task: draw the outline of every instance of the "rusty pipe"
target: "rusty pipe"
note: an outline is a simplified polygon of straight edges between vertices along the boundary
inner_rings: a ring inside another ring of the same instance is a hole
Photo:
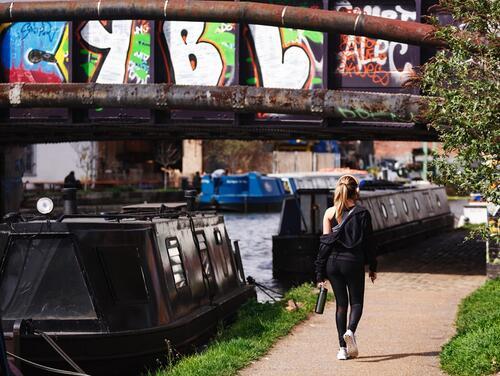
[[[440,47],[445,46],[445,42],[434,37],[436,28],[431,25],[414,22],[395,20],[373,16],[335,11],[243,1],[239,2],[225,1],[204,1],[202,6],[198,0],[117,0],[73,1],[47,1],[5,2],[0,4],[0,23],[20,21],[43,21],[132,19],[201,21],[224,22],[234,22],[266,25],[363,36],[417,45],[426,45]]]
[[[13,107],[57,107],[80,108],[113,107],[144,108],[163,110],[177,109],[194,110],[230,111],[238,113],[258,113],[263,112],[274,113],[312,115],[316,117],[367,120],[371,121],[384,120],[410,122],[420,120],[426,109],[426,101],[424,97],[407,94],[396,94],[344,91],[320,89],[312,90],[282,89],[242,86],[216,87],[212,86],[186,86],[166,84],[102,84],[90,83],[40,84],[16,83],[12,84],[0,84],[0,108]]]

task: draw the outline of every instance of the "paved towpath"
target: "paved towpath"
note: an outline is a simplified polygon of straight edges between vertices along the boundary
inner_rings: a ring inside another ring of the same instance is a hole
[[[290,335],[278,342],[265,357],[240,372],[240,376],[256,376],[285,375],[290,376],[357,375],[383,376],[398,375],[444,375],[439,368],[439,354],[441,347],[455,332],[454,323],[458,302],[485,282],[484,246],[475,242],[462,243],[464,232],[455,231],[441,236],[426,239],[396,253],[379,256],[380,274],[374,285],[367,279],[364,313],[357,331],[360,354],[358,358],[345,361],[335,360],[338,348],[334,319],[335,305],[331,302],[325,309],[325,315],[315,315],[295,328]]]

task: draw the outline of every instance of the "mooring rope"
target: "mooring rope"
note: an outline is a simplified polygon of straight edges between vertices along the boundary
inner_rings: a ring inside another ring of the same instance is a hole
[[[272,295],[268,293],[271,292],[276,295],[280,299],[284,297],[283,294],[280,293],[264,285],[257,282],[253,277],[249,276],[247,278],[247,282],[254,285],[258,288],[265,294],[270,297],[273,301],[277,302],[276,298],[272,296]]]
[[[40,364],[21,357],[7,351],[6,353],[14,358],[22,361],[32,366],[43,370],[49,372],[66,375],[79,376],[92,376],[85,373],[82,373],[64,370],[54,368],[46,366]]]

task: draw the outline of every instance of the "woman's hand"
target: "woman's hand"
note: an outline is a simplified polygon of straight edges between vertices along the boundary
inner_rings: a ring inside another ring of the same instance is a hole
[[[324,286],[326,282],[324,281],[319,282],[317,284],[317,288],[319,288],[324,287]]]
[[[371,280],[373,284],[374,282],[375,281],[377,277],[377,273],[372,271],[370,271],[369,273],[369,277]]]

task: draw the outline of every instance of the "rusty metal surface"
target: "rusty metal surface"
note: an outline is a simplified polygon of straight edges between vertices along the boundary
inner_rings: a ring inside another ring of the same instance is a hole
[[[396,20],[360,14],[263,3],[222,1],[204,1],[202,6],[198,0],[105,0],[103,1],[36,1],[18,2],[14,1],[0,4],[0,22],[31,21],[132,19],[202,21],[248,23],[355,35],[419,45],[445,47],[444,42],[433,38],[436,28],[431,25],[414,22]]]
[[[405,122],[420,120],[426,108],[426,102],[423,97],[407,94],[395,94],[328,90],[324,89],[311,90],[281,89],[241,86],[222,87],[206,86],[188,86],[165,84],[101,84],[89,83],[47,84],[33,84],[17,83],[15,84],[0,84],[0,107],[57,107],[80,108],[111,107],[146,108],[158,110],[180,109],[197,110],[232,111],[236,113],[254,113],[265,112],[312,115],[322,118],[331,118],[367,120],[385,120]]]

